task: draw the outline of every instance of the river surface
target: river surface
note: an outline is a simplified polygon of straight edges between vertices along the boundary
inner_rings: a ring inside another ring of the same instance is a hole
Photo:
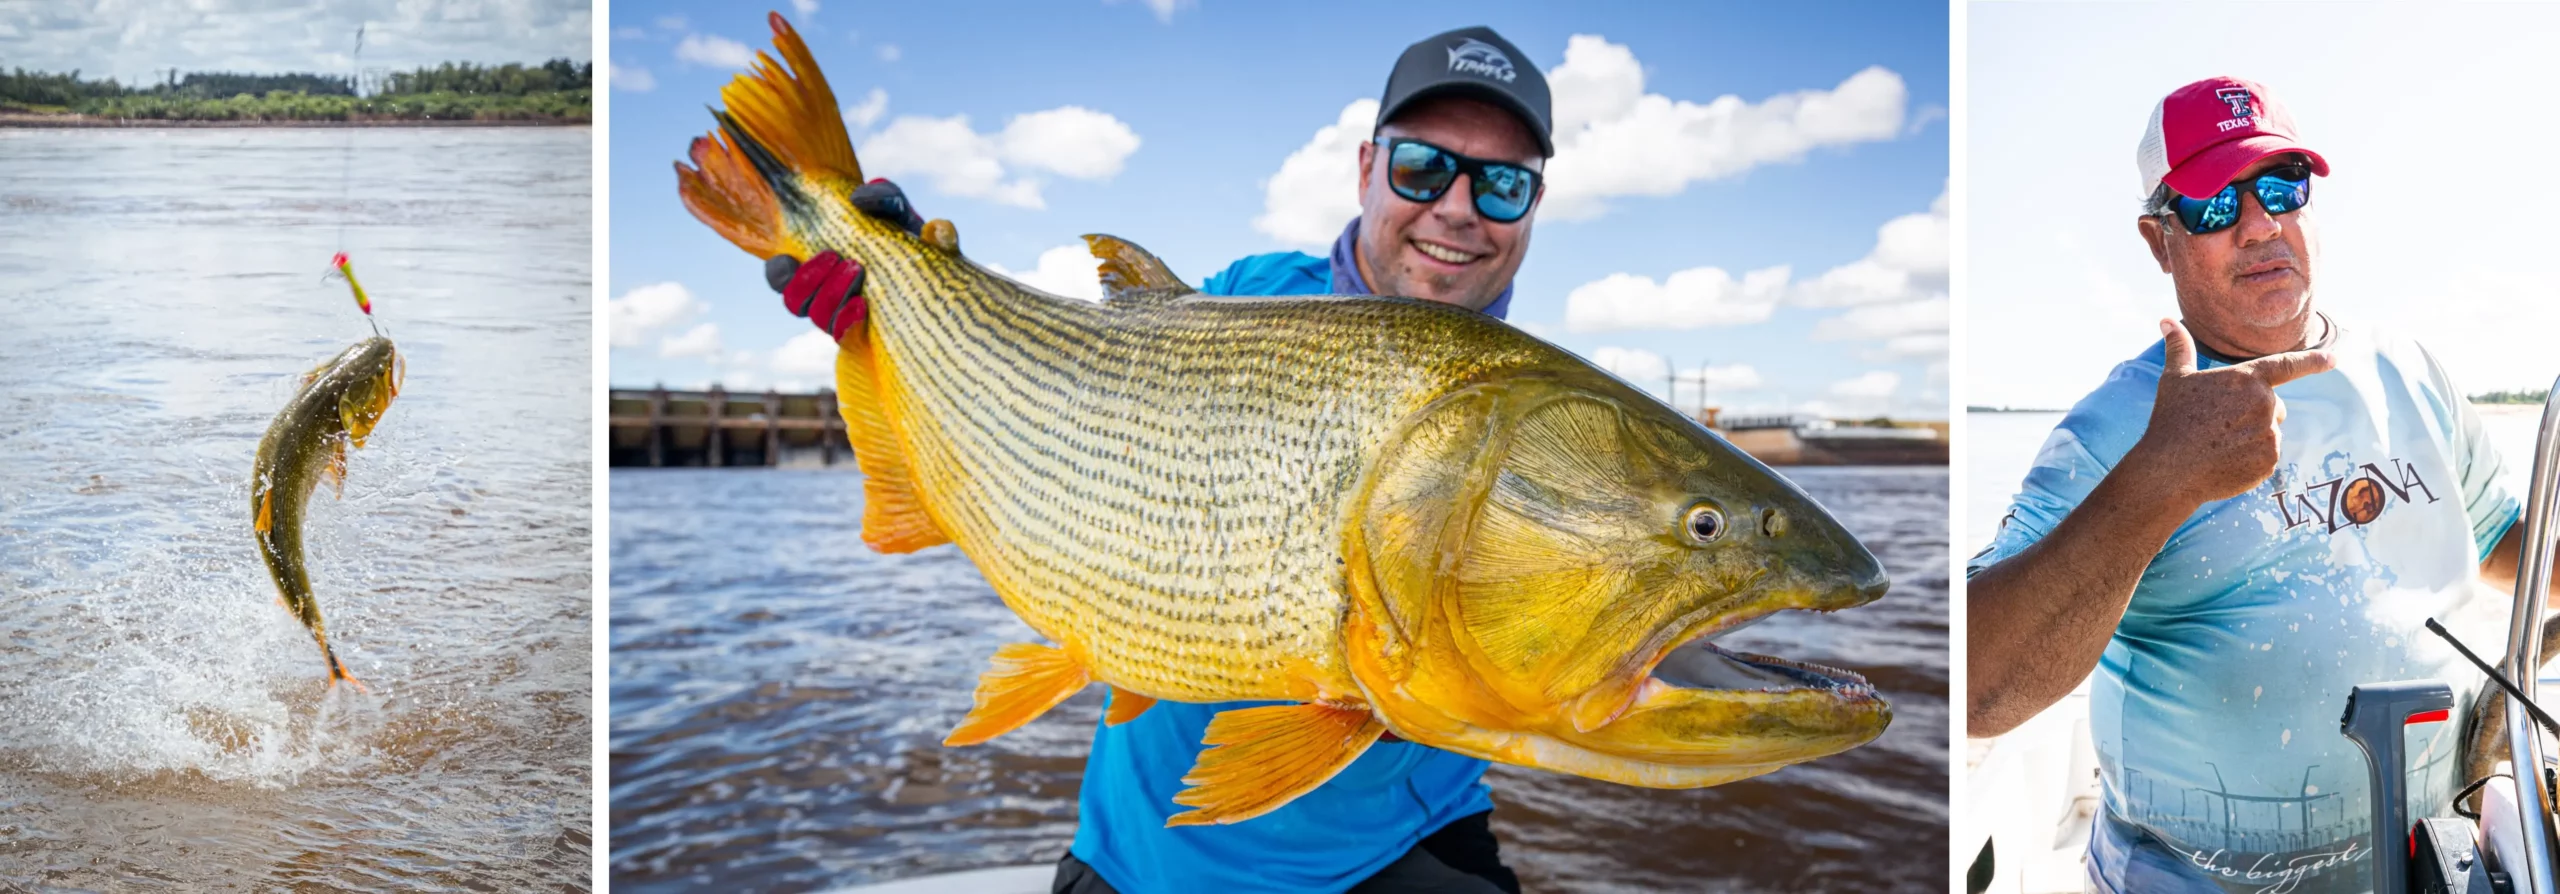
[[[1080,773],[1102,702],[1098,686],[987,746],[953,750],[938,743],[968,708],[975,678],[997,645],[1033,637],[954,547],[880,556],[859,545],[860,475],[839,470],[615,469],[611,477],[611,880],[616,891],[798,891],[990,866],[1054,863],[1073,838]],[[1532,891],[1837,891],[1944,890],[1947,846],[1947,472],[1942,468],[1803,468],[1787,470],[1882,558],[1892,574],[1893,590],[1878,603],[1825,616],[1786,612],[1719,641],[1729,647],[1858,670],[1878,686],[1896,710],[1893,726],[1873,744],[1766,776],[1704,790],[1656,791],[1497,765],[1490,775],[1503,856]]]
[[[588,890],[591,846],[590,137],[579,128],[476,129],[0,130],[0,890]],[[305,530],[312,582],[337,653],[371,694],[324,689],[323,663],[310,634],[285,611],[253,544],[247,492],[258,441],[304,372],[370,332],[343,285],[321,277],[340,247],[349,252],[385,329],[406,359],[406,385],[363,449],[352,451],[342,499],[317,492]]]

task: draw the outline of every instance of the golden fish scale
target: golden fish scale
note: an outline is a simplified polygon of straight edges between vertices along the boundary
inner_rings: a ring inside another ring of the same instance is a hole
[[[869,252],[873,336],[895,370],[910,459],[944,527],[1031,627],[1081,653],[1099,679],[1157,697],[1189,701],[1292,697],[1301,678],[1343,695],[1355,692],[1341,655],[1343,510],[1373,457],[1405,416],[1456,386],[1495,371],[1553,364],[1559,352],[1527,336],[1465,317],[1465,312],[1402,300],[1200,299],[1133,309],[1044,296],[945,255]]]

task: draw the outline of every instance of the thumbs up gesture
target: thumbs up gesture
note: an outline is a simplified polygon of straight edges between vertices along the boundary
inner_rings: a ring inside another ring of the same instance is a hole
[[[2198,371],[2193,338],[2179,321],[2161,321],[2167,358],[2148,428],[2127,459],[2167,473],[2157,478],[2179,498],[2197,505],[2247,493],[2272,475],[2280,455],[2280,426],[2286,413],[2274,388],[2300,378],[2333,369],[2335,359],[2326,351],[2301,351],[2270,355],[2222,368]]]

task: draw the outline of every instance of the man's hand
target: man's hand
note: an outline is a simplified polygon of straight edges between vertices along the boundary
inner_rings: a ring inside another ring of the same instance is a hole
[[[868,315],[868,305],[861,293],[867,276],[860,263],[826,250],[804,262],[785,254],[767,258],[766,271],[769,286],[782,295],[786,310],[805,318],[837,340]],[[851,199],[855,208],[868,216],[900,226],[912,235],[919,234],[924,221],[914,212],[900,188],[886,179],[875,179],[856,189]]]
[[[2146,432],[2123,463],[2159,472],[2151,480],[2184,503],[2196,506],[2246,493],[2273,474],[2280,455],[2280,427],[2286,412],[2274,389],[2288,382],[2333,368],[2334,358],[2325,351],[2302,351],[2271,355],[2222,368],[2198,371],[2193,338],[2179,321],[2162,320],[2167,360]]]

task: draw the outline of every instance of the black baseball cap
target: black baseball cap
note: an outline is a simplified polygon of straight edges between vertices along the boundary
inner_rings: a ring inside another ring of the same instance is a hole
[[[1518,48],[1489,28],[1477,26],[1448,31],[1410,45],[1398,59],[1386,84],[1375,128],[1380,128],[1414,101],[1440,94],[1464,94],[1483,99],[1508,110],[1523,120],[1538,142],[1543,157],[1555,154],[1551,137],[1551,97],[1547,81]]]

